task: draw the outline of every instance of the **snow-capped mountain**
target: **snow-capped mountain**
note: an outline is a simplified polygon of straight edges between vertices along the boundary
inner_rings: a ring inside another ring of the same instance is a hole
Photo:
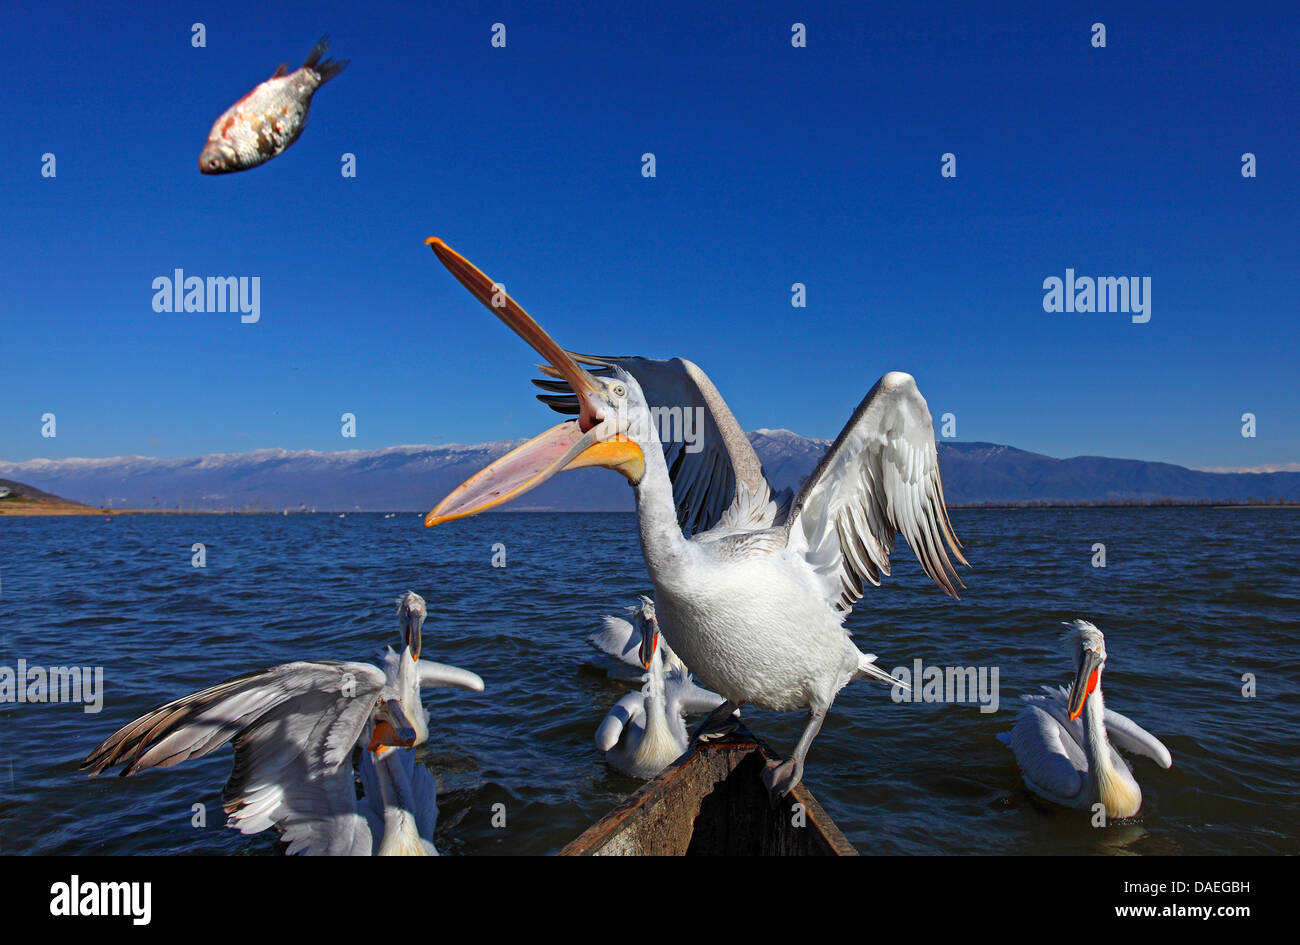
[[[139,508],[390,510],[426,511],[460,483],[519,442],[501,441],[476,445],[407,445],[374,450],[321,451],[272,449],[180,459],[157,459],[139,456],[0,462],[0,478],[13,479],[87,505]],[[1221,473],[1193,470],[1169,464],[1095,457],[1054,458],[996,444],[941,441],[939,447],[946,496],[950,504],[1043,501],[1300,499],[1300,472]],[[612,511],[633,509],[631,492],[622,478],[595,468],[561,475],[509,505],[509,510]],[[806,438],[787,430],[758,429],[749,435],[775,489],[796,488],[815,467],[831,441]]]

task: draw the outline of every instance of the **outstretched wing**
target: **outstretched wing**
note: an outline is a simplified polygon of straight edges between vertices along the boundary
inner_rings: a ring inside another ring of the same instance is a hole
[[[805,557],[824,582],[828,601],[840,612],[847,612],[861,598],[865,584],[879,585],[881,574],[888,575],[895,533],[902,533],[928,575],[947,593],[955,597],[962,584],[949,555],[966,565],[946,511],[930,412],[911,375],[891,371],[873,387],[794,500],[786,525],[788,546]]]
[[[616,746],[625,728],[639,722],[644,725],[645,707],[644,695],[640,692],[634,692],[621,697],[609,711],[597,729],[595,736],[596,746],[602,751],[609,751]]]
[[[643,670],[639,657],[640,634],[630,622],[619,617],[604,616],[602,630],[590,636],[588,640],[595,648],[638,670]]]
[[[588,641],[596,648],[636,671],[638,675],[642,675],[645,668],[640,660],[640,633],[630,622],[622,618],[606,615],[603,619],[603,629],[589,637]],[[666,641],[661,637],[658,644],[666,671],[679,670],[685,671],[685,666]]]
[[[421,659],[416,663],[421,688],[457,688],[477,692],[485,691],[483,680],[475,673],[447,664]]]
[[[222,796],[233,826],[250,835],[275,824],[292,853],[338,854],[371,852],[370,830],[357,811],[350,753],[369,721],[386,682],[382,672],[370,664],[342,662],[296,662],[241,676],[166,704],[118,730],[90,753],[80,767],[93,775],[122,763],[124,776],[152,767],[167,767],[205,755],[232,740],[236,762]]]
[[[711,529],[725,518],[734,527],[762,528],[771,525],[777,508],[771,503],[772,493],[754,449],[709,377],[695,363],[682,359],[660,360],[637,357],[600,357],[570,353],[571,357],[595,375],[608,375],[614,365],[630,373],[639,383],[654,417],[659,418],[660,439],[672,482],[679,523],[687,535]],[[536,379],[533,383],[548,392],[538,398],[560,413],[578,415],[578,402],[564,379]]]
[[[665,699],[670,712],[675,711],[681,715],[689,715],[710,713],[725,701],[723,697],[699,685],[690,674],[682,670],[674,670],[667,673],[665,680]]]
[[[1167,747],[1155,736],[1125,716],[1106,708],[1104,715],[1104,721],[1108,737],[1113,746],[1133,754],[1139,754],[1150,758],[1165,769],[1171,767],[1172,759]]]
[[[1172,767],[1172,759],[1169,751],[1159,739],[1127,717],[1106,707],[1104,711],[1103,718],[1108,739],[1111,744],[1113,757],[1120,759],[1115,749],[1148,757],[1164,768]],[[1061,724],[1070,726],[1075,739],[1082,745],[1083,727],[1082,718],[1077,718],[1071,722],[1067,715],[1068,690],[1064,687],[1041,686],[1048,696],[1025,696],[1026,701],[1038,700],[1049,709]]]

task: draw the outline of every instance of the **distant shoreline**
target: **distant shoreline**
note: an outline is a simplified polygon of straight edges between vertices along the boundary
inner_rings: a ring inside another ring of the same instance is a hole
[[[100,509],[84,506],[58,503],[40,502],[18,503],[0,503],[0,517],[58,517],[81,516],[111,516],[147,514],[154,515],[196,515],[229,514],[221,511],[209,510],[146,509]]]

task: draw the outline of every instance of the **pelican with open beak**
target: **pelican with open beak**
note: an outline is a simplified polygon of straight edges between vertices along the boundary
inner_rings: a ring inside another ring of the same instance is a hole
[[[615,469],[636,486],[644,473],[644,456],[640,447],[626,436],[626,417],[620,417],[619,403],[627,392],[621,383],[600,380],[582,368],[496,283],[439,239],[433,236],[426,241],[448,269],[477,298],[549,362],[553,376],[564,379],[578,397],[579,418],[555,425],[502,457],[458,487],[425,517],[428,527],[481,513],[510,501],[539,486],[560,471],[595,466]]]
[[[724,699],[700,730],[701,738],[734,727],[733,713],[745,703],[776,710],[807,709],[809,719],[790,760],[772,765],[763,776],[773,798],[786,794],[802,777],[805,757],[839,689],[854,679],[871,678],[896,683],[853,644],[843,622],[867,586],[888,573],[894,538],[900,531],[930,577],[954,597],[960,584],[948,552],[964,564],[944,504],[930,412],[909,374],[889,372],[871,389],[817,469],[790,502],[777,502],[749,441],[707,375],[690,361],[578,356],[562,348],[498,285],[443,241],[427,240],[437,257],[468,290],[545,359],[542,401],[577,418],[548,430],[480,471],[436,506],[425,520],[431,526],[498,507],[564,470],[596,465],[619,471],[634,487],[641,542],[663,637],[701,682]],[[694,436],[685,436],[688,416]]]

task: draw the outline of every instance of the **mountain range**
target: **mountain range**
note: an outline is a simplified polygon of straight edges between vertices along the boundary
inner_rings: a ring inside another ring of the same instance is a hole
[[[96,508],[283,509],[426,511],[456,486],[520,441],[500,441],[476,445],[416,445],[332,452],[273,449],[181,459],[159,459],[136,456],[0,462],[0,475]],[[938,446],[946,496],[950,504],[1066,502],[1234,501],[1300,499],[1300,472],[1206,472],[1164,463],[1087,456],[1060,459],[991,443],[940,441]],[[511,510],[599,511],[632,510],[632,494],[624,479],[601,470],[588,469],[560,475],[511,504]],[[831,441],[804,437],[787,430],[759,430],[748,435],[775,489],[795,488],[814,468]]]

